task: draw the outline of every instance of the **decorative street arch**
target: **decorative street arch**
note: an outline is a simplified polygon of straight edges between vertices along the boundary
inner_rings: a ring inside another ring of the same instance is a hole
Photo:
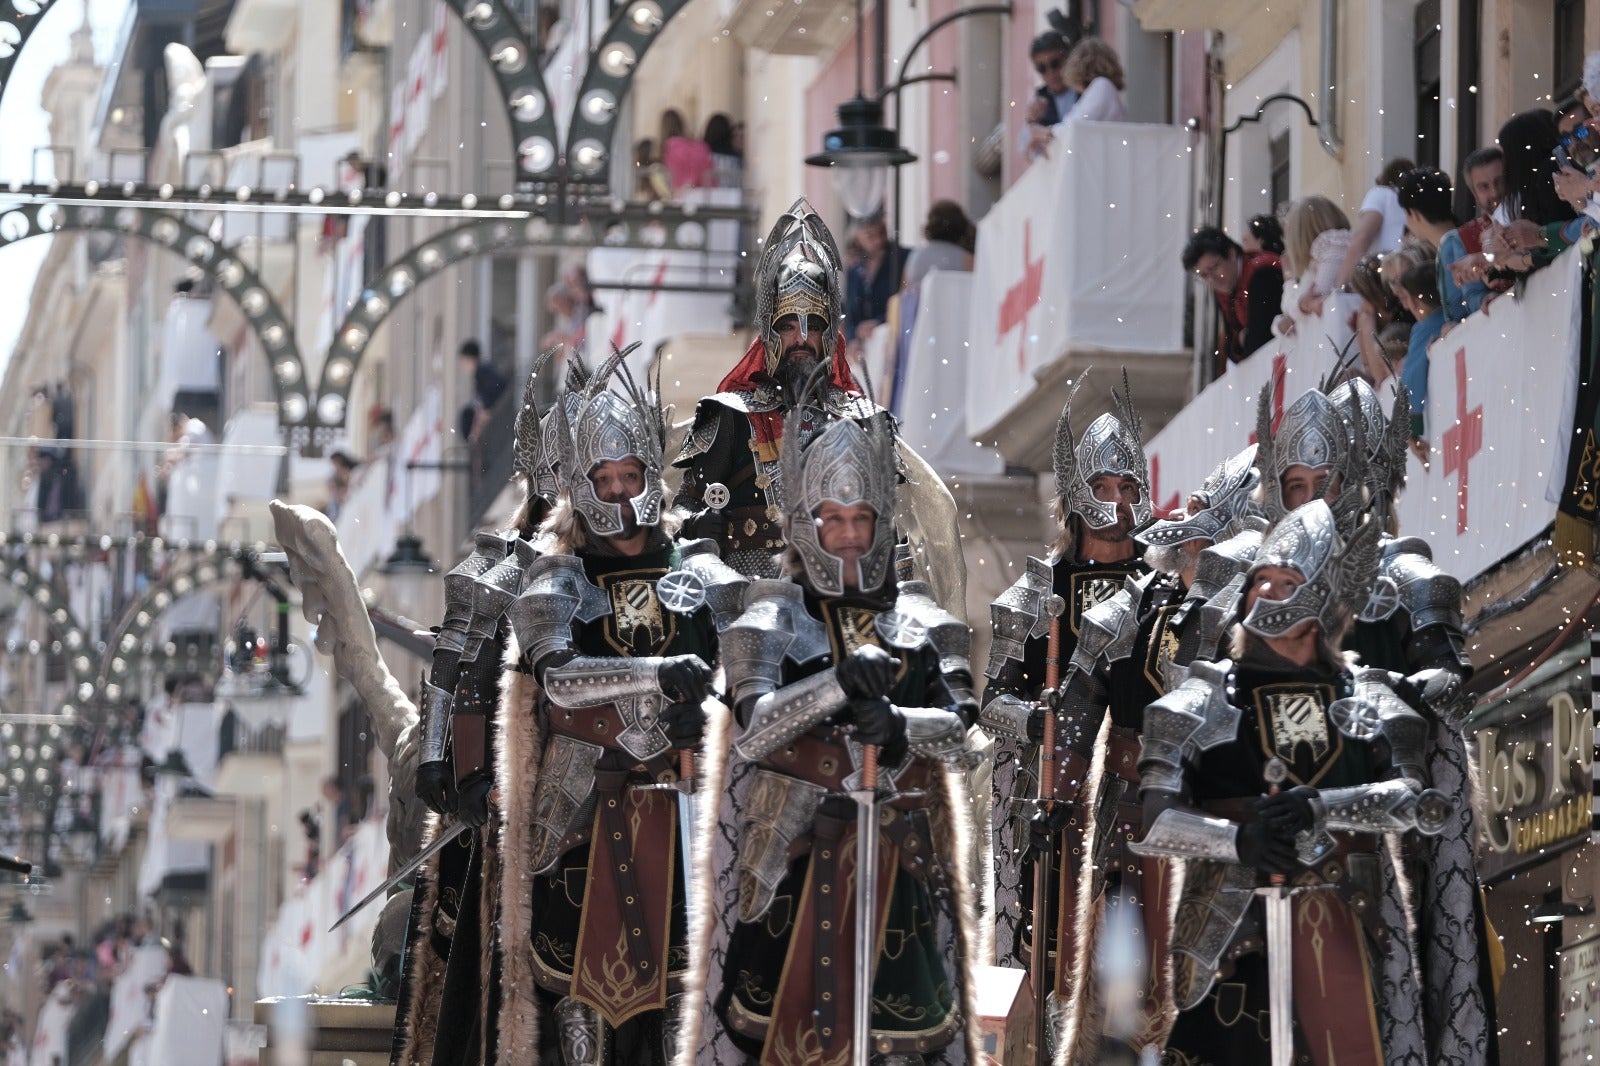
[[[7,545],[0,545],[0,577],[41,614],[51,635],[67,656],[70,681],[69,691],[85,700],[94,690],[96,651],[84,627],[59,589],[29,564],[26,552]],[[59,712],[70,718],[77,715],[77,705],[70,701]]]
[[[286,423],[303,422],[310,409],[309,386],[290,322],[262,279],[231,250],[168,210],[156,206],[31,203],[0,209],[0,248],[33,237],[65,231],[101,231],[139,238],[170,250],[188,260],[234,299],[270,360],[280,419]]]
[[[388,267],[359,295],[336,332],[317,387],[316,415],[320,424],[311,434],[320,445],[342,432],[353,378],[380,324],[421,284],[451,266],[475,257],[513,250],[554,246],[626,247],[705,252],[710,222],[729,220],[747,223],[754,217],[747,209],[674,207],[659,205],[623,205],[621,209],[592,214],[571,225],[558,225],[539,217],[523,222],[500,219],[473,220],[444,231],[419,243]]]
[[[42,18],[54,4],[56,0],[0,0],[0,101],[9,85],[16,60]]]
[[[551,182],[559,178],[560,136],[535,47],[503,0],[444,0],[449,8],[456,13],[483,52],[501,95],[511,133],[519,183]]]

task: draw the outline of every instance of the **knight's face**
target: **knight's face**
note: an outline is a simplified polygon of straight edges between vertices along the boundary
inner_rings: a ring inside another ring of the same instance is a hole
[[[876,534],[876,511],[867,503],[845,505],[829,500],[822,503],[815,516],[818,533],[818,542],[823,550],[844,562],[844,586],[854,590],[858,585],[858,568],[855,564],[870,549]]]
[[[1280,481],[1282,499],[1286,510],[1292,510],[1323,496],[1330,487],[1331,466],[1313,468],[1301,465],[1294,465],[1285,470]]]
[[[775,327],[779,339],[782,357],[786,359],[793,357],[815,364],[822,358],[822,341],[828,326],[824,319],[815,315],[807,315],[803,321],[798,314],[788,314],[779,319]]]

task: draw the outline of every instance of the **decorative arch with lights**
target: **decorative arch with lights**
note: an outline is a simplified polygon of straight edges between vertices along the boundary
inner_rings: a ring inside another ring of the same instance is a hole
[[[69,691],[75,694],[93,691],[95,650],[85,628],[75,615],[69,603],[57,588],[30,565],[25,552],[0,550],[0,566],[5,582],[42,615],[55,647],[48,649],[53,653],[66,653],[69,676]],[[32,642],[8,642],[4,650],[12,654],[37,654],[47,649],[32,646]],[[70,702],[59,710],[67,719],[76,719],[77,707]]]
[[[0,100],[9,84],[16,60],[45,13],[54,5],[55,0],[0,0]]]
[[[310,402],[305,371],[290,322],[262,279],[226,246],[212,240],[208,235],[161,206],[69,204],[45,202],[0,208],[0,248],[30,238],[65,231],[99,231],[140,238],[182,256],[233,298],[270,360],[280,419],[286,422],[301,422],[309,412]],[[94,182],[84,188],[90,197],[99,193],[99,187]]]
[[[319,446],[343,430],[352,380],[380,324],[423,283],[449,267],[472,258],[515,249],[549,246],[635,247],[700,252],[707,248],[709,223],[726,219],[748,221],[744,209],[624,205],[622,209],[595,214],[569,225],[558,225],[540,216],[524,221],[501,219],[472,220],[442,232],[418,244],[384,270],[357,298],[336,332],[317,389],[316,418],[320,424],[310,434]]]

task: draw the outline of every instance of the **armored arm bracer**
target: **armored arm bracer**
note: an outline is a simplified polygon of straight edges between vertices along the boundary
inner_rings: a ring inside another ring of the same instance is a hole
[[[953,711],[934,708],[900,708],[906,720],[906,738],[910,752],[948,762],[958,762],[967,751],[966,725],[959,714]]]
[[[1321,790],[1312,804],[1317,829],[1374,833],[1401,832],[1416,829],[1426,834],[1437,833],[1442,827],[1453,806],[1443,794],[1432,789],[1418,790],[1411,783],[1401,780],[1388,780],[1378,782]]]
[[[994,692],[995,686],[991,685],[986,692],[987,700],[979,713],[978,724],[992,736],[1026,743],[1029,739],[1027,727],[1036,705],[1009,692]]]
[[[1386,545],[1382,573],[1395,586],[1398,608],[1407,618],[1406,651],[1409,671],[1414,673],[1430,667],[1453,667],[1465,677],[1471,675],[1472,665],[1466,651],[1465,627],[1462,609],[1462,590],[1459,580],[1439,568],[1432,560],[1428,545],[1418,538],[1405,538]]]
[[[536,670],[549,655],[572,648],[575,621],[594,621],[610,611],[605,594],[588,580],[580,560],[570,555],[544,555],[536,559],[527,570],[523,591],[506,611],[521,653]]]
[[[1138,855],[1196,859],[1208,859],[1237,865],[1239,861],[1236,844],[1238,827],[1232,820],[1210,816],[1179,806],[1168,806],[1155,816],[1142,840],[1130,843],[1130,849]]]
[[[448,757],[448,744],[451,731],[452,711],[454,693],[435,686],[424,677],[421,682],[418,734],[418,765],[436,762],[444,762]]]
[[[629,658],[580,656],[549,667],[544,671],[543,686],[550,703],[565,709],[580,709],[619,703],[639,697],[659,697],[664,701],[669,698],[660,687],[659,671],[664,658],[655,656]]]
[[[948,706],[958,711],[969,726],[976,717],[978,707],[974,691],[971,661],[971,628],[963,621],[942,608],[933,600],[930,587],[924,581],[912,579],[900,582],[895,609],[913,617],[926,628],[927,638],[937,657],[940,680],[950,697]]]
[[[831,667],[799,681],[768,692],[756,699],[748,714],[748,724],[733,745],[742,757],[754,761],[765,757],[826,720],[845,706],[849,701],[838,681],[835,669]]]
[[[490,570],[505,557],[506,542],[502,534],[484,531],[476,535],[473,551],[444,576],[445,606],[444,616],[436,632],[429,679],[433,685],[448,692],[454,693],[461,658],[468,642],[467,630],[472,617],[474,585],[476,578]]]

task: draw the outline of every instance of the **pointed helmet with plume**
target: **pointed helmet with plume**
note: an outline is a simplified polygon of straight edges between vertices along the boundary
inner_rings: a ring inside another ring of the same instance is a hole
[[[756,323],[765,348],[767,373],[775,372],[784,353],[775,323],[787,315],[797,315],[804,336],[811,328],[810,318],[820,319],[823,325],[819,355],[825,360],[835,352],[843,312],[842,261],[830,230],[802,196],[781,216],[767,237],[755,269]]]
[[[1073,385],[1058,421],[1053,456],[1056,497],[1063,502],[1062,515],[1077,514],[1091,530],[1107,529],[1116,524],[1118,503],[1095,498],[1092,482],[1097,477],[1107,474],[1131,479],[1138,484],[1138,499],[1132,507],[1135,527],[1146,525],[1152,514],[1148,466],[1142,438],[1142,420],[1133,405],[1126,369],[1121,393],[1111,390],[1115,410],[1102,415],[1091,423],[1080,439],[1074,440],[1071,424],[1072,402],[1088,376],[1087,368]]]
[[[1278,522],[1287,514],[1282,495],[1282,478],[1289,469],[1296,466],[1318,469],[1341,470],[1345,465],[1349,449],[1349,429],[1337,407],[1322,388],[1310,388],[1285,409],[1276,429],[1272,426],[1274,381],[1264,385],[1259,398],[1257,423],[1258,465],[1262,477],[1264,511],[1269,522]]]
[[[521,480],[529,496],[536,496],[552,503],[560,492],[555,469],[555,452],[548,447],[550,440],[548,427],[542,427],[537,403],[538,381],[551,359],[562,351],[562,345],[556,345],[538,354],[523,391],[521,405],[515,424],[512,477]]]
[[[803,426],[807,409],[816,405],[816,396],[827,386],[832,369],[827,360],[810,375],[801,401],[786,419],[781,458],[785,501],[784,518],[786,540],[797,551],[811,586],[822,595],[839,596],[846,592],[846,561],[824,549],[820,538],[816,514],[827,501],[846,507],[865,503],[875,512],[874,537],[868,549],[851,564],[856,568],[854,588],[872,593],[894,578],[895,538],[893,525],[897,472],[894,433],[887,415],[866,420],[836,419],[806,441]]]
[[[643,389],[626,366],[626,359],[640,346],[636,343],[613,354],[576,392],[570,391],[557,406],[558,480],[590,532],[599,536],[616,536],[626,531],[622,505],[599,500],[589,476],[600,464],[634,458],[644,466],[644,488],[628,502],[639,526],[654,526],[660,523],[663,496],[662,459],[665,442],[665,418],[658,404],[659,390]]]
[[[1367,447],[1369,481],[1368,490],[1374,497],[1384,494],[1392,504],[1405,486],[1407,453],[1410,436],[1410,407],[1408,390],[1395,378],[1395,395],[1393,407],[1386,416],[1378,392],[1362,378],[1353,378],[1336,387],[1328,397],[1349,420],[1352,412],[1358,410]],[[1352,440],[1355,428],[1352,423]]]
[[[1247,577],[1247,588],[1261,569],[1269,567],[1286,568],[1298,573],[1304,581],[1285,600],[1256,599],[1242,622],[1245,629],[1266,639],[1286,636],[1306,622],[1318,622],[1325,637],[1335,640],[1369,597],[1381,559],[1380,539],[1384,520],[1381,507],[1359,519],[1351,536],[1344,536],[1335,517],[1335,506],[1320,498],[1292,511],[1274,526],[1261,545]]]
[[[1194,514],[1183,513],[1169,519],[1158,520],[1136,535],[1135,539],[1151,547],[1169,547],[1195,540],[1205,540],[1215,543],[1225,540],[1244,529],[1251,518],[1260,519],[1251,495],[1260,478],[1255,466],[1257,445],[1252,445],[1220,463],[1206,478],[1201,487],[1190,494],[1201,505]]]

